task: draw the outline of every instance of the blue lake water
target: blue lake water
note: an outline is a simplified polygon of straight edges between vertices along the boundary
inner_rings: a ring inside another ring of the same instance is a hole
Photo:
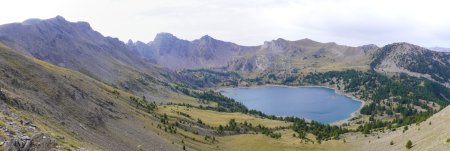
[[[241,102],[250,109],[258,110],[268,115],[287,116],[294,116],[314,120],[323,123],[331,123],[346,119],[351,116],[352,113],[360,108],[361,102],[354,100],[351,98],[337,93],[332,89],[321,87],[296,87],[268,86],[267,87],[245,88],[231,88],[222,90],[221,93],[226,96],[234,99],[237,101]]]

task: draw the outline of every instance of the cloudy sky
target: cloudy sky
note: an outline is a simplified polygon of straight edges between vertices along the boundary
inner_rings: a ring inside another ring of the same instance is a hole
[[[61,15],[70,21],[87,21],[96,30],[107,36],[117,37],[124,41],[131,39],[147,42],[152,40],[158,32],[169,32],[183,39],[193,40],[207,34],[218,39],[229,41],[244,45],[258,45],[266,41],[281,38],[292,40],[307,38],[322,42],[335,42],[346,45],[355,46],[372,43],[381,46],[394,42],[408,42],[427,47],[437,46],[450,47],[450,3],[443,0],[424,0],[420,1],[410,0],[94,0],[1,0],[2,6],[0,10],[0,24],[22,21],[29,18],[50,18]]]

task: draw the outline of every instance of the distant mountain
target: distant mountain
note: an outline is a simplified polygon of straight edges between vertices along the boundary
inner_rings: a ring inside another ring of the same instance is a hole
[[[450,52],[450,48],[438,47],[431,47],[428,49],[441,52]]]
[[[152,56],[156,53],[156,58],[158,64],[165,67],[172,69],[188,69],[211,68],[223,67],[227,65],[227,63],[233,59],[233,57],[242,52],[252,49],[252,47],[239,46],[233,43],[217,40],[207,35],[200,38],[196,40],[190,41],[180,39],[169,33],[158,33],[153,41],[148,43],[148,46],[143,46],[137,50],[143,55],[148,56],[147,59],[156,59]],[[133,44],[129,43],[129,47],[133,47],[134,45],[138,45],[139,41]],[[147,53],[153,54],[151,55],[147,55]]]
[[[372,68],[379,72],[388,73],[406,73],[410,75],[417,76],[425,77],[444,84],[448,86],[448,83],[450,83],[450,55],[449,53],[433,51],[419,46],[407,43],[396,43],[387,45],[380,49],[374,57],[374,60],[371,64]]]
[[[158,52],[152,47],[148,45],[147,44],[140,41],[132,42],[134,41],[130,40],[127,43],[127,47],[132,51],[138,52],[141,59],[154,63],[157,63],[158,56]]]
[[[370,53],[379,48],[374,45],[370,45],[358,47],[353,47],[338,45],[335,43],[322,43],[307,39],[292,41],[281,39],[265,42],[264,45],[258,47],[256,51],[248,53],[238,57],[227,67],[231,70],[246,72],[262,72],[285,71],[289,71],[295,69],[303,73],[308,72],[320,71],[341,70],[350,68],[355,69],[368,70],[369,68],[368,64],[370,60]]]
[[[233,43],[217,40],[207,35],[196,40],[190,41],[180,39],[169,33],[161,33],[156,35],[155,40],[147,44],[151,47],[144,46],[136,50],[143,55],[150,52],[148,59],[154,59],[153,56],[156,53],[157,64],[172,69],[189,69],[212,68],[226,68],[230,70],[244,72],[262,71],[274,69],[280,70],[296,68],[308,71],[321,70],[328,70],[357,67],[365,70],[369,69],[368,62],[370,57],[369,53],[378,48],[376,45],[369,45],[358,47],[341,46],[334,43],[320,43],[307,39],[295,41],[288,41],[283,39],[279,39],[267,42],[259,46],[241,46]],[[130,43],[128,45],[132,50],[140,42]]]

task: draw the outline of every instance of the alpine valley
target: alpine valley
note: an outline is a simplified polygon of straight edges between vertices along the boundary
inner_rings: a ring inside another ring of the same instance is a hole
[[[0,150],[222,150],[242,151],[255,150],[450,150],[450,60],[450,52],[440,52],[408,43],[393,43],[381,47],[371,44],[355,47],[304,39],[291,41],[280,38],[255,46],[246,46],[219,40],[207,35],[192,41],[180,39],[169,33],[160,33],[150,42],[133,41],[123,42],[116,38],[104,36],[95,30],[86,22],[70,22],[60,16],[48,19],[30,19],[22,22],[0,25]],[[328,124],[298,117],[269,115],[261,111],[250,109],[242,103],[221,94],[221,89],[239,87],[262,87],[271,85],[296,86],[319,86],[331,88],[342,94],[362,102],[362,106],[346,120]],[[404,146],[412,142],[409,148]]]

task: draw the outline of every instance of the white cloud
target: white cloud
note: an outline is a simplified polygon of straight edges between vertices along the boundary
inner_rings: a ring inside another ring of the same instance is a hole
[[[69,0],[41,0],[37,1],[29,0],[10,0],[1,2],[3,6],[0,12],[0,23],[18,22],[30,18],[50,18],[60,14],[70,21],[89,21],[93,28],[108,36],[118,37],[122,40],[130,39],[145,41],[151,41],[158,32],[169,32],[181,38],[192,40],[207,34],[220,39],[246,45],[256,45],[261,44],[266,40],[276,39],[280,37],[291,40],[306,38],[324,42],[332,41],[337,43],[356,46],[371,43],[382,45],[394,42],[404,41],[424,46],[439,46],[450,47],[450,15],[449,2],[442,0],[429,0],[425,1],[407,0],[202,0]]]

